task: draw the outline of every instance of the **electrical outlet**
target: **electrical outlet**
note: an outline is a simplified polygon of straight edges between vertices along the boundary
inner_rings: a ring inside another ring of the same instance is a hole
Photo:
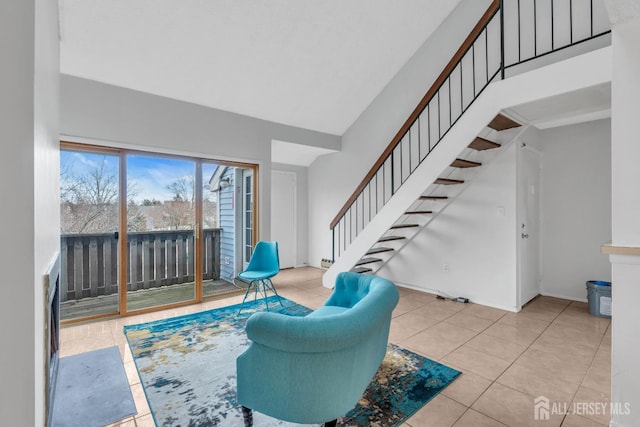
[[[227,255],[227,257],[224,257],[224,261],[225,265],[229,265],[230,263],[230,259]]]
[[[443,269],[445,272],[449,272],[450,268],[449,270],[449,265],[450,264],[446,263],[443,265]]]

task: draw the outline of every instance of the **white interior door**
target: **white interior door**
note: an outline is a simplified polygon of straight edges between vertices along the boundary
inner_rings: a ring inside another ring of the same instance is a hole
[[[297,227],[296,220],[296,194],[297,186],[295,173],[282,171],[272,171],[271,212],[271,239],[278,242],[279,255],[281,268],[290,268],[296,266],[296,243],[297,235],[296,231]]]
[[[519,257],[518,261],[519,271],[519,299],[520,307],[525,304],[540,293],[540,236],[539,232],[540,226],[540,153],[533,148],[528,147],[524,144],[520,144],[518,155],[518,186],[517,190],[518,208],[517,238],[519,242],[518,247]]]

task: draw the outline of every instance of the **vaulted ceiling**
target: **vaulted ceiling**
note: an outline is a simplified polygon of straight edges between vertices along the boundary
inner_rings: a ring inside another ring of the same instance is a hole
[[[460,1],[423,0],[153,0],[59,0],[61,29],[61,72],[67,74],[263,119],[338,135],[342,135],[390,80]]]

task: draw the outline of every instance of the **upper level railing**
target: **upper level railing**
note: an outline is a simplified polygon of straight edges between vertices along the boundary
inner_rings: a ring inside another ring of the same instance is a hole
[[[494,0],[386,148],[331,222],[333,259],[340,256],[364,228],[438,144],[483,91],[494,80],[504,78],[507,70],[517,71],[517,66],[610,33],[609,24],[602,0]]]
[[[194,281],[194,230],[171,230],[173,231],[129,232],[127,238],[127,290],[132,291]],[[61,301],[76,300],[88,297],[114,294],[118,292],[117,236],[113,233],[61,235]],[[203,229],[204,260],[203,265],[203,280],[218,279],[220,271],[220,229]]]

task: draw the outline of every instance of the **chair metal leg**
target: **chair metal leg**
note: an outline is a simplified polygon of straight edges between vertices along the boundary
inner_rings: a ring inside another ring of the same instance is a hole
[[[268,286],[274,293],[276,295],[281,306],[284,307],[282,300],[275,287],[270,279],[266,279],[267,283],[268,281]]]
[[[242,416],[243,414],[244,426],[247,427],[252,427],[253,425],[253,418],[252,411],[251,409],[244,406],[241,406]]]
[[[260,283],[264,299],[265,304],[266,306],[266,310],[269,311],[269,307],[267,297],[268,299],[267,290],[268,289],[267,286],[265,284],[266,280],[261,280]]]
[[[269,311],[268,299],[268,290],[271,290],[277,297],[279,302],[282,307],[284,307],[281,296],[278,293],[275,287],[270,279],[262,279],[250,282],[245,293],[240,309],[239,309],[237,314],[238,316],[241,312],[247,298],[253,287],[254,297],[254,303],[257,302],[258,293],[262,293],[263,298],[266,306],[266,310]]]
[[[242,302],[237,314],[238,316],[242,310],[243,307],[247,297],[251,290],[252,286],[253,286],[255,290],[255,282],[253,281],[249,283]],[[254,300],[255,302],[255,298],[254,296]]]

